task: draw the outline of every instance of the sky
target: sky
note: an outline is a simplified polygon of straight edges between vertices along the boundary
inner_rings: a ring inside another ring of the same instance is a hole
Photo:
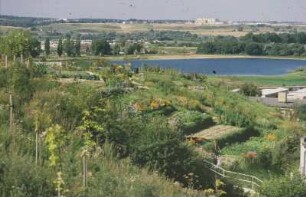
[[[29,16],[59,18],[101,18],[124,19],[136,18],[137,19],[177,19],[192,20],[199,17],[207,17],[218,18],[222,20],[233,21],[289,21],[306,22],[306,0],[0,0],[0,15],[6,15]]]

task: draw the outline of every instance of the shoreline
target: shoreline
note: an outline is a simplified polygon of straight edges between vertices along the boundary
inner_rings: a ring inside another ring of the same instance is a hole
[[[196,54],[177,54],[175,55],[138,55],[106,56],[91,56],[73,57],[51,58],[47,59],[47,62],[59,61],[80,60],[88,59],[89,60],[99,60],[103,59],[109,61],[124,61],[147,60],[176,60],[207,59],[264,59],[285,60],[306,60],[306,57],[301,57],[279,56],[261,56],[239,55],[224,55],[216,54],[218,55]]]
[[[169,60],[198,59],[265,59],[294,60],[306,60],[306,57],[300,57],[280,56],[259,56],[239,55],[216,55],[196,54],[189,54],[187,55],[180,54],[176,55],[150,55],[130,56],[125,56],[113,57],[109,56],[104,58],[111,61],[123,61],[144,60]]]

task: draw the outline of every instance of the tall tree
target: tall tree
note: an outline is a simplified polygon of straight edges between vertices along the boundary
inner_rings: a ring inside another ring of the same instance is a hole
[[[80,55],[81,57],[81,40],[80,36],[78,36],[75,43],[75,55],[79,57]]]
[[[39,56],[41,52],[41,42],[35,38],[31,38],[30,41],[29,48],[29,52],[31,56],[32,57],[34,58]]]
[[[16,30],[11,32],[4,38],[4,50],[3,48],[4,53],[10,57],[16,57],[23,55],[23,56],[27,56],[29,55],[29,51],[31,36],[29,32],[28,31]]]
[[[61,57],[63,53],[63,45],[62,38],[60,38],[58,43],[57,52],[58,56]]]
[[[46,56],[49,56],[50,54],[50,39],[48,38],[46,38],[45,43],[45,52]]]
[[[73,41],[72,41],[70,36],[67,36],[66,40],[64,42],[64,50],[67,55],[68,56],[70,57],[74,55],[74,46]]]

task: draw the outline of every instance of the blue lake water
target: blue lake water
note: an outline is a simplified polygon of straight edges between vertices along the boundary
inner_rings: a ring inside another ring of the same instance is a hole
[[[128,61],[132,64],[133,68],[138,67],[143,65],[158,66],[165,68],[173,68],[185,73],[200,73],[210,75],[214,74],[221,75],[282,75],[301,67],[306,67],[306,60],[279,59],[272,59],[250,58],[252,59],[244,58],[237,58],[233,59],[232,58],[228,59],[191,59],[169,60],[138,60]],[[117,63],[122,64],[127,62],[121,61],[117,61],[113,63]]]

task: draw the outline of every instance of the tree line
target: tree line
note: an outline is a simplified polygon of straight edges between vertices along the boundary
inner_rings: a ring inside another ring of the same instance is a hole
[[[305,56],[306,54],[305,46],[306,42],[306,33],[286,34],[282,34],[268,33],[255,35],[251,33],[238,39],[216,39],[213,41],[203,43],[198,46],[197,53],[210,54],[236,54],[259,55],[286,56]]]

